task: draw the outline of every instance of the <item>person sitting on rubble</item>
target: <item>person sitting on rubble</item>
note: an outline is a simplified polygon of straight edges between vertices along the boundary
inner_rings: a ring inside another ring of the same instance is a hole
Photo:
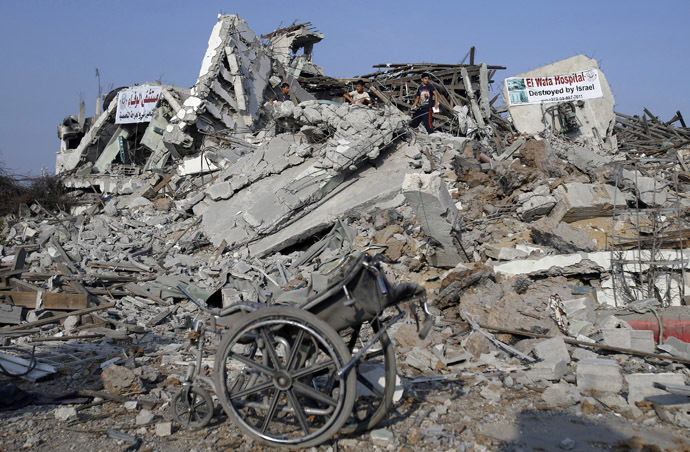
[[[409,124],[413,130],[421,123],[423,124],[429,134],[433,133],[432,116],[433,112],[438,111],[438,94],[433,85],[429,81],[431,76],[427,73],[422,73],[422,85],[418,88],[414,102],[411,108],[412,119]],[[419,103],[419,109],[415,109]],[[433,109],[432,106],[432,96],[433,98]]]
[[[364,91],[365,87],[365,82],[361,79],[356,82],[355,86],[355,90],[344,94],[345,99],[347,99],[351,104],[358,105],[371,105],[371,99],[368,92]]]
[[[285,82],[281,84],[281,93],[274,98],[269,101],[272,105],[275,101],[281,102],[285,102],[284,101],[290,100],[289,92],[290,86],[287,82]]]

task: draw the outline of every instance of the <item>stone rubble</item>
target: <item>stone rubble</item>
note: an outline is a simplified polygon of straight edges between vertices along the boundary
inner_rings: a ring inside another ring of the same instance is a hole
[[[62,124],[56,169],[72,192],[72,210],[48,212],[35,205],[2,219],[2,306],[19,305],[12,292],[31,293],[31,303],[21,306],[27,332],[8,322],[0,331],[3,347],[28,354],[35,344],[37,359],[58,369],[36,384],[0,375],[1,384],[21,384],[27,390],[54,393],[91,390],[101,394],[89,405],[57,408],[48,416],[36,417],[29,407],[0,414],[4,426],[0,440],[9,450],[48,444],[55,450],[68,450],[69,442],[96,431],[94,450],[112,448],[116,442],[103,431],[125,432],[151,450],[253,450],[258,446],[224,418],[197,433],[171,423],[170,405],[194,356],[188,331],[200,312],[177,286],[213,308],[236,302],[285,302],[303,288],[326,284],[328,271],[352,251],[381,252],[391,261],[383,266],[389,280],[414,282],[426,288],[435,325],[425,340],[418,339],[414,318],[408,317],[388,330],[395,345],[400,389],[388,417],[368,433],[337,436],[317,450],[512,450],[530,444],[549,450],[571,450],[590,440],[556,426],[562,415],[575,416],[581,424],[606,428],[655,447],[689,447],[690,397],[656,388],[655,383],[690,385],[690,346],[671,322],[689,321],[687,259],[683,259],[690,188],[688,141],[635,150],[630,133],[617,135],[612,93],[601,71],[604,97],[585,101],[580,120],[588,125],[578,136],[546,127],[536,106],[493,108],[488,102],[486,64],[458,66],[477,87],[465,105],[443,106],[448,122],[432,135],[409,128],[407,107],[396,108],[399,91],[381,91],[376,106],[342,104],[343,80],[328,78],[312,59],[313,45],[325,37],[306,24],[291,26],[260,37],[238,16],[221,15],[211,34],[198,79],[191,89],[164,86],[144,136],[134,143],[127,124],[115,124],[117,92],[101,113],[82,126],[72,120]],[[95,311],[74,314],[75,308],[45,309],[43,294],[83,295]],[[595,61],[580,55],[531,72],[555,74],[598,67]],[[541,422],[554,422],[558,438],[520,438],[519,430],[529,430],[535,412]],[[220,335],[210,335],[201,375],[212,376],[213,358]],[[378,71],[370,78],[420,76],[411,65]],[[283,79],[291,85],[291,101],[269,103]],[[667,125],[678,137],[688,137],[688,128]],[[644,162],[644,152],[673,163]],[[483,331],[470,325],[463,313],[470,315]]]

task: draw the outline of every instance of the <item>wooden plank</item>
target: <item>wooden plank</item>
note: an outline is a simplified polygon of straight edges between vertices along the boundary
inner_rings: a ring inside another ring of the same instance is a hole
[[[81,340],[85,339],[102,338],[106,335],[98,333],[96,334],[77,335],[61,336],[55,336],[39,338],[32,338],[30,342],[52,342],[65,341],[75,339]]]
[[[179,305],[175,305],[164,309],[158,314],[145,324],[149,327],[155,326],[162,322],[165,318],[174,313],[177,309]]]
[[[78,394],[90,397],[97,397],[117,402],[124,403],[130,401],[136,401],[140,405],[150,409],[156,406],[155,402],[147,400],[140,400],[127,398],[119,395],[112,394],[102,391],[84,390],[80,390]]]
[[[164,176],[164,178],[156,185],[152,188],[153,193],[158,193],[163,187],[167,186],[170,181],[172,178],[176,173],[176,171],[171,171],[171,172]]]
[[[225,250],[226,246],[227,248],[227,243],[225,239],[223,239],[216,252],[213,256],[211,260],[211,262],[215,262],[222,255]]]
[[[116,271],[121,271],[140,272],[145,271],[140,268],[130,263],[120,262],[105,262],[93,261],[88,264],[89,267],[94,268],[108,269]]]
[[[72,311],[67,313],[59,314],[55,316],[40,320],[10,327],[0,329],[0,334],[1,334],[18,330],[22,330],[57,322],[72,315],[82,315],[111,308],[117,305],[113,302],[76,311]]]
[[[126,285],[125,284],[124,289],[130,292],[131,294],[142,297],[147,298],[162,306],[169,306],[169,304],[162,299],[154,295],[147,290],[133,283],[130,283]]]
[[[390,106],[394,106],[392,102],[380,91],[376,88],[370,85],[369,90],[373,93],[379,98],[386,104]]]
[[[38,292],[44,290],[36,286],[16,278],[10,278],[9,281],[10,286],[16,289],[21,292]]]
[[[33,309],[36,308],[38,294],[40,294],[41,300],[41,308],[53,310],[73,310],[86,308],[88,299],[88,294],[82,294],[57,293],[37,292],[12,292],[4,292],[2,294],[10,297],[14,305],[21,306]]]

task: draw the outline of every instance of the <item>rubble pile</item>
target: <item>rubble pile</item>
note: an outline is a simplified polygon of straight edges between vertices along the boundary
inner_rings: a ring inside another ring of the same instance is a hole
[[[225,15],[214,26],[197,82],[189,89],[152,83],[115,90],[103,100],[103,111],[90,118],[69,116],[57,127],[61,143],[55,169],[71,192],[71,210],[49,210],[36,203],[3,218],[0,279],[0,380],[4,386],[2,444],[11,449],[40,447],[64,451],[82,435],[90,435],[95,448],[112,447],[113,442],[152,449],[249,450],[256,445],[229,422],[212,424],[206,432],[184,431],[170,421],[170,402],[195,356],[188,328],[203,316],[184,291],[211,308],[238,303],[292,303],[300,294],[325,288],[331,271],[355,251],[384,254],[387,279],[417,283],[426,289],[435,326],[422,341],[411,316],[391,327],[402,391],[396,393],[394,408],[375,431],[335,436],[338,449],[483,450],[532,447],[547,450],[594,447],[685,448],[690,419],[690,348],[686,243],[688,235],[690,135],[680,112],[666,124],[649,113],[641,119],[613,112],[613,94],[600,70],[601,96],[553,109],[550,104],[494,106],[488,90],[499,65],[387,64],[364,76],[375,103],[369,106],[344,104],[342,94],[355,79],[330,78],[313,61],[313,46],[325,37],[309,23],[295,24],[258,37],[239,16]],[[409,128],[410,110],[421,73],[429,73],[440,95],[435,134]],[[524,74],[551,75],[597,68],[596,61],[580,55]],[[201,372],[209,376],[220,335],[209,335]],[[282,82],[290,84],[290,100],[275,100]],[[537,424],[553,426],[550,436],[534,433]],[[124,112],[131,102],[145,118]],[[51,407],[35,416],[40,400]],[[63,398],[46,398],[48,393],[70,393]]]

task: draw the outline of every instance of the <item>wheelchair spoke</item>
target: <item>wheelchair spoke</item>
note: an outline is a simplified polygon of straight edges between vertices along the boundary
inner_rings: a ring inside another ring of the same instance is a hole
[[[292,347],[291,354],[287,361],[286,368],[288,370],[290,370],[297,355],[299,348],[301,345],[304,335],[304,329],[300,328],[298,334]]]
[[[280,396],[283,391],[277,390],[274,395],[269,407],[268,411],[264,419],[264,420],[261,432],[265,434],[269,424],[275,413]]]
[[[295,389],[301,393],[313,399],[331,406],[337,406],[337,401],[328,396],[323,393],[304,384],[300,382],[295,381],[293,384]]]
[[[271,377],[275,376],[275,371],[247,357],[243,355],[232,352],[228,354],[228,360],[235,359],[252,368]]]
[[[300,425],[307,436],[310,432],[305,415],[296,395],[292,389],[287,391],[290,404],[291,404]]]
[[[204,406],[206,402],[203,400],[202,400],[197,403],[193,405],[192,406],[193,410],[194,409]]]
[[[279,370],[283,368],[282,367],[272,341],[267,330],[264,326],[261,330],[261,335],[264,341],[265,350],[268,352],[268,355],[273,363],[275,370]]]
[[[271,388],[273,384],[272,380],[267,382],[263,383],[252,388],[246,389],[245,390],[233,393],[230,394],[230,399],[236,399],[245,397]]]
[[[298,370],[290,373],[291,377],[298,378],[315,373],[335,365],[333,360],[329,360]]]

